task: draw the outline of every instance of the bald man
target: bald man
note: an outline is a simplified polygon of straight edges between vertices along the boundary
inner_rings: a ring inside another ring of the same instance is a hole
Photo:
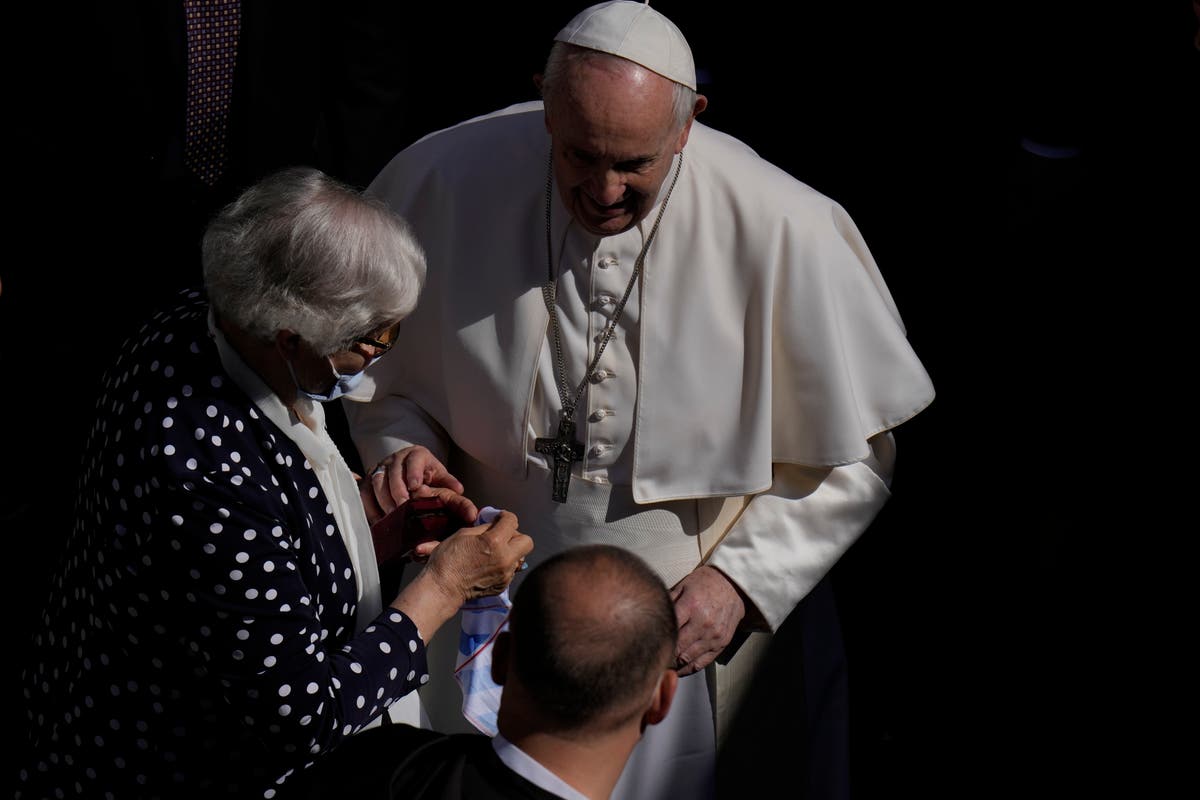
[[[672,601],[660,579],[641,559],[626,550],[608,545],[593,545],[568,550],[544,562],[527,577],[511,609],[510,628],[496,639],[492,670],[494,679],[504,687],[498,719],[499,733],[494,739],[481,734],[444,735],[404,725],[385,726],[351,739],[318,767],[308,784],[310,797],[383,796],[405,800],[515,798],[557,798],[603,800],[609,797],[628,758],[646,729],[666,718],[679,679],[674,668],[676,625]]]

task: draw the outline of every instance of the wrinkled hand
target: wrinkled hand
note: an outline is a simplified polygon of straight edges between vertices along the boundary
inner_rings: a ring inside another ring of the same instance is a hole
[[[422,446],[413,446],[399,450],[383,460],[360,482],[360,494],[369,524],[373,524],[386,514],[413,496],[424,496],[423,488],[447,488],[458,494],[463,493],[463,486],[428,449]]]
[[[679,631],[676,658],[676,670],[681,675],[689,675],[702,669],[712,662],[730,642],[746,612],[745,604],[736,588],[718,569],[702,564],[672,588],[670,594],[674,602]]]
[[[533,547],[533,539],[519,531],[517,517],[510,512],[502,512],[491,524],[461,528],[439,544],[435,543],[425,568],[444,592],[463,601],[483,596],[499,594],[507,587]]]

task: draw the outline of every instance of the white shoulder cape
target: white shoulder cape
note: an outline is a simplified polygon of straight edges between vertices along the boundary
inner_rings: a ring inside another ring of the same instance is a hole
[[[834,467],[868,457],[867,438],[908,420],[933,400],[933,386],[907,341],[895,304],[856,227],[840,206],[766,162],[740,141],[695,123],[678,184],[647,260],[643,279],[633,493],[638,502],[758,493],[771,486],[773,462]],[[547,333],[547,316],[540,288],[546,277],[544,198],[549,143],[540,103],[527,103],[432,134],[398,154],[369,188],[409,221],[428,256],[428,281],[415,313],[405,321],[397,350],[369,373],[355,400],[398,394],[414,402],[472,457],[499,470],[525,470],[528,417],[538,357]],[[568,217],[555,192],[553,215],[558,236]],[[388,434],[414,442],[428,437],[408,435],[399,419]]]

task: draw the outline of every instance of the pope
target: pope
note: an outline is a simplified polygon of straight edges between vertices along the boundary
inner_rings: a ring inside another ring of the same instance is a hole
[[[417,309],[401,326],[398,345],[408,354],[369,373],[347,412],[365,464],[380,464],[373,477],[380,514],[423,484],[445,485],[515,512],[537,541],[533,564],[565,549],[597,541],[638,552],[670,587],[680,628],[676,664],[683,678],[669,719],[646,734],[613,796],[711,796],[713,753],[723,730],[762,644],[864,530],[887,500],[895,452],[891,430],[932,402],[932,383],[909,345],[895,304],[855,224],[839,205],[769,164],[742,143],[695,121],[708,102],[698,93],[691,49],[676,25],[643,2],[607,2],[585,9],[559,32],[538,84],[544,101],[517,105],[428,136],[397,155],[368,189],[408,219],[427,254],[429,277]],[[434,727],[461,726],[460,697],[436,694],[454,682],[431,681],[421,700]],[[445,675],[453,667],[454,641],[445,642]],[[429,660],[438,669],[436,639]]]

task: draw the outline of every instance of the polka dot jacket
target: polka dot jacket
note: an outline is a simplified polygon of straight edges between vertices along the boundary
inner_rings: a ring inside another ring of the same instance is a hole
[[[224,372],[207,327],[207,303],[194,291],[142,328],[126,345],[104,381],[85,455],[75,521],[23,681],[33,754],[19,773],[20,797],[276,797],[294,774],[378,716],[388,704],[428,680],[424,647],[411,620],[388,608],[358,635],[354,634],[357,588],[349,557],[317,478],[296,446],[262,414]]]

